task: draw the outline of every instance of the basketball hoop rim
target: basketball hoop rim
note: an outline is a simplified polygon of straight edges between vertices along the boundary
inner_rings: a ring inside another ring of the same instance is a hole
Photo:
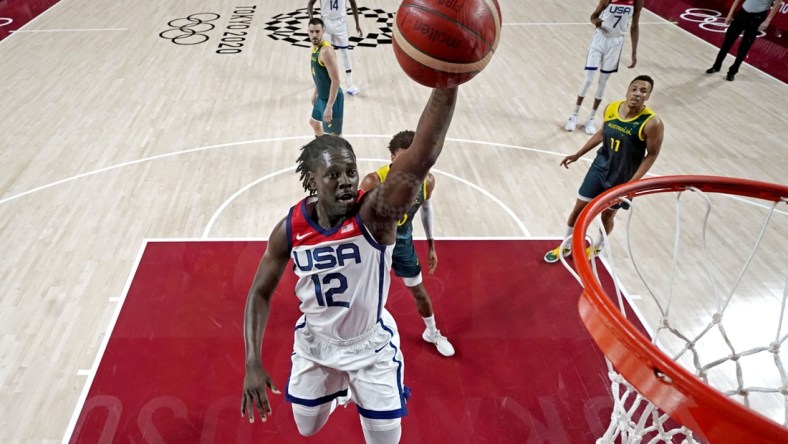
[[[703,382],[694,375],[666,356],[631,324],[626,319],[608,296],[593,272],[590,261],[576,260],[575,267],[584,287],[579,303],[579,311],[586,328],[618,372],[651,401],[678,421],[711,442],[736,442],[744,429],[750,439],[756,436],[767,442],[788,442],[788,429],[735,402]],[[629,198],[663,192],[676,192],[694,188],[707,192],[714,192],[777,201],[788,197],[788,186],[728,177],[690,175],[674,176],[651,178],[625,183],[606,191],[591,201],[577,218],[572,243],[572,251],[585,251],[585,237],[590,224],[601,212],[620,201],[620,196]]]

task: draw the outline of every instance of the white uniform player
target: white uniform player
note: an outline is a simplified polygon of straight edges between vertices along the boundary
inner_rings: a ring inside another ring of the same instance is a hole
[[[347,86],[344,90],[350,95],[356,95],[360,93],[360,89],[353,83],[352,72],[352,65],[349,53],[350,46],[347,23],[346,19],[347,15],[347,5],[346,0],[321,0],[320,13],[320,17],[324,23],[324,39],[332,43],[334,49],[338,51],[342,57],[347,77]],[[361,34],[357,8],[355,0],[349,0],[356,24],[356,30]],[[309,0],[307,8],[311,20],[313,15],[312,8],[316,0]]]
[[[377,418],[398,418],[407,414],[403,381],[404,363],[400,350],[397,327],[392,317],[384,308],[388,294],[393,246],[379,245],[369,234],[358,215],[332,230],[322,229],[307,213],[307,198],[291,209],[287,219],[287,227],[295,273],[299,278],[295,288],[303,314],[296,324],[291,374],[286,397],[292,403],[307,406],[316,406],[347,395],[348,386],[352,387],[353,399],[361,416]],[[337,369],[326,375],[327,369]]]
[[[310,437],[322,429],[334,409],[350,389],[359,413],[362,430],[367,444],[394,444],[399,442],[402,432],[401,417],[407,414],[405,403],[409,391],[403,386],[404,364],[396,324],[384,307],[389,289],[393,247],[396,243],[397,221],[412,203],[412,199],[440,155],[456,104],[457,88],[433,89],[419,120],[411,146],[389,170],[389,181],[365,194],[358,191],[359,177],[356,156],[351,145],[343,138],[328,134],[317,137],[302,147],[296,169],[304,189],[310,196],[300,202],[273,228],[248,294],[244,314],[245,371],[241,413],[253,423],[257,412],[264,423],[272,411],[268,393],[280,394],[272,377],[263,366],[261,347],[276,287],[291,260],[298,279],[295,290],[303,313],[296,325],[290,377],[287,392],[298,433]]]
[[[601,73],[610,73],[617,72],[625,37],[630,29],[634,12],[634,0],[612,0],[603,11],[599,18],[603,23],[594,31],[589,47],[585,69],[590,70],[600,69]]]
[[[599,0],[597,7],[590,17],[591,21],[596,27],[592,36],[586,58],[584,79],[577,97],[574,110],[567,120],[565,127],[566,131],[572,131],[576,128],[579,110],[591,84],[596,70],[600,71],[595,97],[591,113],[583,125],[586,134],[591,135],[596,133],[595,115],[602,101],[606,84],[611,74],[617,72],[626,35],[630,32],[632,40],[632,62],[628,68],[633,68],[637,62],[636,54],[639,35],[639,16],[645,0]]]

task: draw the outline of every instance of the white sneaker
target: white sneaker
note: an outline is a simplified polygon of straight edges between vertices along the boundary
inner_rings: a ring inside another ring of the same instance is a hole
[[[435,344],[438,351],[441,355],[448,357],[452,356],[456,353],[454,348],[445,336],[441,335],[440,331],[438,330],[431,334],[428,329],[423,332],[422,338],[427,342]]]
[[[347,93],[352,96],[360,94],[361,90],[357,86],[353,85],[350,85],[347,89]]]
[[[590,115],[586,121],[585,120],[584,129],[586,134],[591,135],[596,134],[595,118],[591,116]]]
[[[565,130],[569,132],[574,131],[576,127],[577,123],[577,115],[573,114],[568,118],[565,126]]]

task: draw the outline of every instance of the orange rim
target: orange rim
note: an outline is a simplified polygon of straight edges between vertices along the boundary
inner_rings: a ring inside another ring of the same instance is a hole
[[[710,442],[721,443],[760,442],[787,443],[788,439],[787,429],[738,403],[709,386],[661,352],[626,319],[608,296],[593,273],[590,262],[578,260],[575,265],[584,287],[579,303],[579,312],[588,331],[618,372],[634,387],[650,401],[673,418]],[[629,198],[663,192],[677,192],[693,187],[705,192],[712,192],[757,198],[776,202],[788,197],[788,187],[780,185],[735,178],[708,176],[665,176],[626,183],[610,189],[591,201],[578,217],[572,242],[572,250],[584,251],[586,231],[595,217],[610,206],[619,202],[621,197]]]

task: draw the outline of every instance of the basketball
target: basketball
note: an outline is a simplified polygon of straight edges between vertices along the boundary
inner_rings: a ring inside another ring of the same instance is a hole
[[[501,14],[497,0],[404,0],[398,9],[393,31],[393,44],[395,55],[401,67],[410,78],[423,85],[434,88],[454,87],[468,81],[486,67],[495,52],[500,37],[501,27]]]

